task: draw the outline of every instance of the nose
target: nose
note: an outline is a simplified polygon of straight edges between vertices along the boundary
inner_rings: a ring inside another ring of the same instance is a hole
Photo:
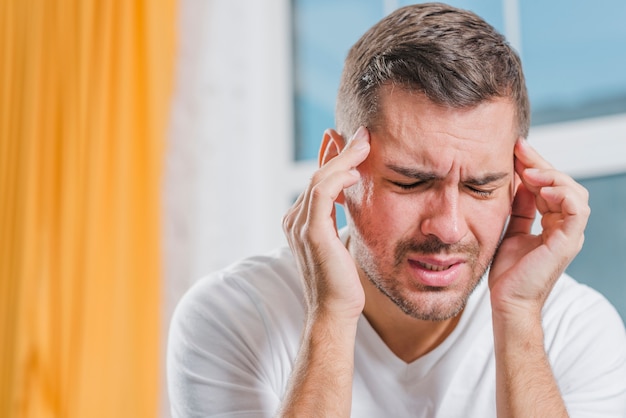
[[[432,235],[436,236],[443,242],[447,244],[453,244],[459,242],[468,233],[468,228],[464,212],[460,204],[460,195],[457,187],[446,187],[444,190],[434,190],[427,201],[420,227],[422,232],[425,236]]]

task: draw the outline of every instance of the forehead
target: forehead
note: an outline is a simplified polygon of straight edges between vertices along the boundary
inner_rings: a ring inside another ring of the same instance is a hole
[[[394,163],[403,161],[447,169],[455,165],[486,169],[512,166],[514,145],[517,138],[515,123],[515,106],[508,98],[496,98],[469,108],[455,108],[435,104],[422,94],[391,86],[384,86],[381,90],[379,98],[379,117],[370,130],[372,134],[372,152],[384,160],[390,160]]]

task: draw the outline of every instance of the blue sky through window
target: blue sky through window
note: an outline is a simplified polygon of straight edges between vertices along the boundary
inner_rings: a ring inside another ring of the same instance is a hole
[[[602,0],[591,3],[582,0],[518,1],[521,33],[521,54],[533,109],[533,123],[547,123],[576,118],[626,112],[626,0]],[[293,0],[295,107],[295,160],[315,160],[324,129],[334,126],[334,104],[343,62],[349,48],[368,28],[384,16],[386,8],[414,3],[400,0]],[[504,0],[457,0],[448,2],[455,6],[472,10],[483,17],[498,30],[504,33]]]

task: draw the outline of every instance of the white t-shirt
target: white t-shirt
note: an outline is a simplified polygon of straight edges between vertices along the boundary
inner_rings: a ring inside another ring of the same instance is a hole
[[[168,352],[168,388],[174,417],[270,417],[275,414],[286,388],[298,350],[304,319],[303,290],[295,262],[288,247],[271,254],[247,259],[197,282],[179,303],[171,324]],[[485,279],[470,298],[457,326],[448,338],[430,353],[407,365],[393,354],[362,315],[358,324],[355,354],[352,417],[495,417],[495,366],[489,292]],[[612,306],[600,294],[564,275],[557,283],[544,308],[545,345],[553,371],[571,417],[626,417],[626,334],[622,320]]]

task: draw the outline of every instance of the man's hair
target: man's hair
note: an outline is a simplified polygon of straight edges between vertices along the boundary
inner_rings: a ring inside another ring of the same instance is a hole
[[[530,107],[520,58],[500,33],[474,13],[439,3],[429,3],[403,7],[390,14],[365,33],[350,50],[346,59],[339,88],[336,111],[336,121],[339,132],[347,138],[361,125],[372,127],[377,121],[380,88],[385,85],[391,85],[422,93],[434,103],[455,108],[470,108],[491,99],[501,97],[509,98],[515,106],[519,136],[527,137],[530,123]]]

